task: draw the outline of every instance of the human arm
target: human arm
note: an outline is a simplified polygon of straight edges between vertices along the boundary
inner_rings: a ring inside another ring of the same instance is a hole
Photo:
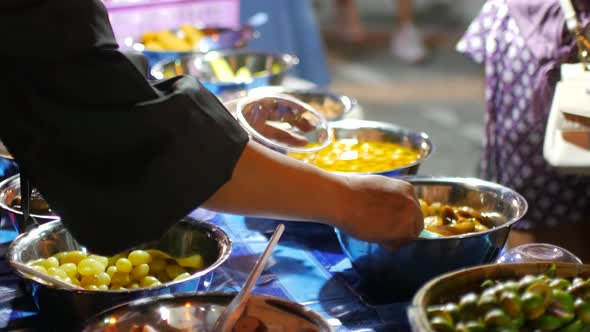
[[[412,186],[405,182],[381,176],[355,175],[341,175],[328,172],[277,153],[254,142],[249,142],[237,163],[231,180],[222,186],[203,206],[215,210],[253,216],[304,221],[320,221],[342,229],[362,239],[382,243],[390,247],[395,247],[417,236],[423,227],[423,217]]]

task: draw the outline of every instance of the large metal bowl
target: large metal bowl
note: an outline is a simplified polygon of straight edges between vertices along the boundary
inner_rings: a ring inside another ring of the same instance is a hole
[[[211,331],[216,320],[235,295],[235,293],[198,293],[156,297],[138,300],[127,304],[121,305],[98,315],[86,323],[82,332],[131,331],[133,326],[140,326],[148,325],[159,331]],[[313,332],[329,332],[333,331],[330,325],[319,315],[313,311],[301,305],[286,300],[264,295],[252,295],[248,301],[245,312],[249,319],[255,319],[266,328],[255,329],[258,331]]]
[[[345,139],[356,139],[360,141],[382,141],[400,144],[400,145],[412,148],[420,154],[420,158],[415,162],[401,167],[372,173],[354,173],[357,174],[375,174],[392,177],[404,175],[416,175],[420,165],[431,156],[434,150],[433,144],[427,134],[400,127],[390,123],[373,121],[350,119],[333,122],[330,125],[334,132],[334,136],[336,140]]]
[[[145,297],[174,293],[182,293],[206,290],[210,283],[212,276],[211,272],[221,265],[229,256],[231,249],[231,242],[228,236],[221,228],[207,222],[186,218],[175,224],[159,241],[144,244],[141,248],[161,249],[174,257],[183,257],[198,253],[203,256],[206,268],[193,273],[189,278],[178,281],[173,281],[149,288],[122,290],[96,291],[82,290],[69,290],[57,288],[50,286],[16,270],[16,273],[29,282],[36,303],[43,317],[53,326],[61,326],[69,328],[69,324],[77,324],[106,309],[118,304]],[[7,251],[6,259],[10,265],[14,262],[24,263],[41,258],[46,258],[61,251],[84,250],[75,240],[60,221],[51,221],[21,235],[13,241]]]
[[[12,207],[12,203],[17,197],[21,195],[20,180],[19,173],[6,179],[0,183],[0,212],[3,218],[7,218],[17,228],[23,226],[23,214],[21,210]],[[37,222],[44,223],[58,219],[60,217],[52,213],[39,214],[33,213],[31,215]]]
[[[145,45],[141,43],[141,37],[130,36],[123,39],[123,47],[130,50],[141,51],[146,57],[150,66],[151,66],[161,61],[180,58],[180,57],[196,53],[203,53],[220,50],[241,48],[246,46],[259,35],[254,26],[248,25],[243,25],[236,28],[232,28],[209,26],[199,26],[195,27],[203,32],[204,36],[200,40],[192,51],[159,51],[146,49]],[[181,29],[174,29],[170,31],[176,35],[182,35]]]
[[[413,332],[435,332],[430,325],[426,313],[426,308],[431,305],[445,304],[449,301],[457,301],[461,295],[465,294],[472,291],[479,291],[481,288],[481,283],[487,279],[497,279],[501,280],[512,279],[519,279],[527,275],[537,275],[541,274],[549,269],[553,263],[549,262],[541,263],[496,264],[465,269],[446,274],[433,279],[423,286],[416,294],[413,299],[412,304],[408,309],[408,314],[411,327]],[[568,263],[556,263],[556,277],[565,278],[581,277],[586,278],[590,277],[590,265],[584,265]]]
[[[280,85],[289,70],[300,62],[295,55],[283,53],[270,53],[261,51],[245,50],[224,50],[200,54],[193,54],[182,56],[176,59],[162,61],[155,64],[150,71],[151,76],[157,79],[167,78],[182,75],[188,75],[196,77],[206,88],[216,95],[233,91],[247,90],[258,87],[272,85]],[[244,66],[251,73],[257,73],[264,72],[264,74],[254,75],[249,79],[239,79],[229,82],[222,82],[217,79],[212,68],[211,61],[218,58],[225,59],[234,73]],[[273,73],[273,64],[276,69]]]
[[[527,209],[527,202],[521,195],[510,189],[497,184],[473,178],[427,177],[400,177],[414,186],[417,197],[432,202],[439,202],[446,204],[468,206],[497,215],[495,227],[485,232],[431,239],[418,238],[394,252],[389,251],[376,244],[357,239],[337,229],[336,230],[342,249],[360,275],[362,283],[379,290],[382,294],[386,293],[393,299],[409,299],[422,284],[434,277],[454,270],[493,262],[498,256],[506,241],[512,225],[523,217]]]

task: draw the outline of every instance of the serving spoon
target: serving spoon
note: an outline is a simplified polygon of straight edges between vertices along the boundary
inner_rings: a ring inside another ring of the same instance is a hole
[[[243,313],[250,295],[251,291],[262,271],[273,249],[283,233],[285,226],[281,223],[275,231],[264,251],[254,266],[240,292],[236,295],[216,321],[212,331],[221,332],[230,332],[237,321],[239,320]]]

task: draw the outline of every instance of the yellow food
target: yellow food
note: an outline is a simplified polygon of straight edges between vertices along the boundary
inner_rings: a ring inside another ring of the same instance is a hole
[[[175,258],[162,251],[153,249],[135,250],[108,257],[87,254],[81,251],[60,252],[50,257],[27,262],[27,264],[36,270],[89,290],[116,290],[133,289],[143,287],[153,287],[172,280],[179,280],[188,278],[195,272],[204,267],[203,258],[197,254],[187,257]]]
[[[164,51],[179,52],[184,51],[199,50],[199,43],[203,37],[209,37],[213,39],[218,38],[219,34],[229,31],[229,29],[219,28],[208,28],[200,29],[188,24],[184,24],[176,31],[171,31],[167,30],[163,31],[153,31],[145,32],[142,37],[141,40],[146,50],[153,51]]]
[[[191,47],[195,47],[204,35],[202,31],[190,25],[182,25],[180,29],[183,33],[186,41]]]
[[[215,76],[219,81],[224,82],[231,82],[235,80],[235,75],[233,71],[228,63],[224,58],[219,57],[217,58],[213,58],[210,62],[211,68]]]
[[[312,100],[307,102],[311,107],[318,111],[327,118],[330,119],[340,116],[344,110],[344,106],[341,104],[335,101],[330,98],[325,98],[322,103],[317,102]]]
[[[381,172],[406,166],[417,161],[421,156],[419,153],[411,148],[394,143],[377,141],[359,141],[355,139],[349,140],[337,140],[325,148],[316,153],[311,154],[289,153],[290,156],[317,166],[328,171],[347,172]]]
[[[422,212],[424,216],[424,228],[429,231],[445,236],[459,235],[469,233],[486,231],[493,227],[493,223],[484,216],[481,211],[469,207],[445,205],[438,202],[427,203],[425,200],[419,199]]]

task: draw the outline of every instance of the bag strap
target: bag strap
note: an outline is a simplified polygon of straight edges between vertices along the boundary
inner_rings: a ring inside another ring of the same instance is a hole
[[[574,8],[571,0],[560,0],[560,4],[563,11],[566,23],[566,26],[570,32],[576,34],[578,30],[581,30],[581,26],[577,18],[576,12]]]
[[[575,35],[578,51],[578,57],[585,71],[590,71],[590,41],[586,38],[584,34],[584,30],[581,25],[577,17],[575,9],[573,5],[572,0],[560,0],[560,4],[563,11],[566,23],[566,26],[571,33]]]

